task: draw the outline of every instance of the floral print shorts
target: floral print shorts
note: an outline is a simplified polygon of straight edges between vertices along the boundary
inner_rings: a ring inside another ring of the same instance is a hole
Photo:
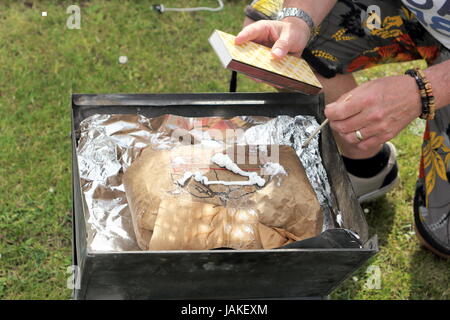
[[[349,73],[387,63],[400,62],[423,59],[430,65],[450,59],[449,51],[426,31],[411,12],[403,6],[400,0],[362,0],[358,1],[340,0],[316,30],[307,48],[325,67],[336,73]],[[440,254],[450,256],[450,110],[450,105],[437,111],[435,119],[427,122],[422,148],[419,175],[414,201],[415,223],[420,236]],[[282,5],[282,0],[255,0],[246,9],[246,15],[255,20],[275,18]]]

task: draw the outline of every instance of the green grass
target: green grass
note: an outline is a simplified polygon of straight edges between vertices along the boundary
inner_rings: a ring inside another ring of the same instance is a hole
[[[82,11],[81,30],[69,30],[66,26],[66,9],[73,1],[3,1],[0,5],[0,283],[0,299],[68,299],[71,291],[66,289],[67,269],[71,264],[71,237],[70,96],[72,92],[95,93],[227,92],[229,73],[224,70],[206,40],[215,27],[235,34],[241,29],[243,1],[226,1],[224,10],[218,13],[201,12],[156,14],[150,7],[151,1],[77,1]],[[412,232],[412,196],[418,165],[421,126],[418,122],[395,139],[399,152],[402,182],[400,187],[381,200],[364,207],[370,210],[367,217],[372,233],[377,233],[380,238],[381,251],[352,278],[347,280],[331,297],[341,299],[449,299],[450,263],[441,261],[419,247]],[[369,290],[364,285],[368,275],[364,272],[371,265],[379,266],[382,278],[381,290]],[[275,91],[270,87],[240,77],[238,89],[242,92]],[[395,65],[358,74],[359,81],[381,76],[386,72],[400,72],[404,66]],[[215,1],[205,0],[165,1],[166,6],[216,5]],[[118,64],[118,57],[125,54],[129,60],[127,64]],[[41,17],[41,11],[48,11],[48,17]]]

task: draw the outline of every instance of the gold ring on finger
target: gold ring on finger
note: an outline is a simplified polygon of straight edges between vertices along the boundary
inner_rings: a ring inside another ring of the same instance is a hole
[[[361,133],[360,130],[356,130],[355,133],[355,135],[358,141],[360,142],[364,140],[364,138]]]

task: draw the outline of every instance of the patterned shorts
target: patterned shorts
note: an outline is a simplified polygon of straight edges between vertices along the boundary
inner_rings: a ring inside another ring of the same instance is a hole
[[[426,31],[411,12],[402,5],[400,0],[362,0],[358,1],[340,0],[317,29],[306,49],[320,62],[324,69],[336,73],[349,73],[387,63],[400,62],[423,59],[430,65],[450,59],[450,52]],[[450,255],[450,112],[450,106],[438,109],[435,119],[427,122],[422,149],[419,174],[414,202],[415,220],[418,231],[433,248],[446,255]],[[246,15],[255,20],[275,18],[282,5],[283,0],[255,0],[246,9]],[[320,74],[326,75],[313,65]]]

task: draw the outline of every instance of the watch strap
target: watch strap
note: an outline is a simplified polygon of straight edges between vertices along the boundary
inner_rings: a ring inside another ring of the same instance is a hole
[[[297,8],[283,8],[283,9],[279,11],[277,20],[281,20],[287,17],[296,17],[302,20],[307,24],[310,29],[311,34],[314,28],[314,23],[311,17],[308,13],[301,9]]]

